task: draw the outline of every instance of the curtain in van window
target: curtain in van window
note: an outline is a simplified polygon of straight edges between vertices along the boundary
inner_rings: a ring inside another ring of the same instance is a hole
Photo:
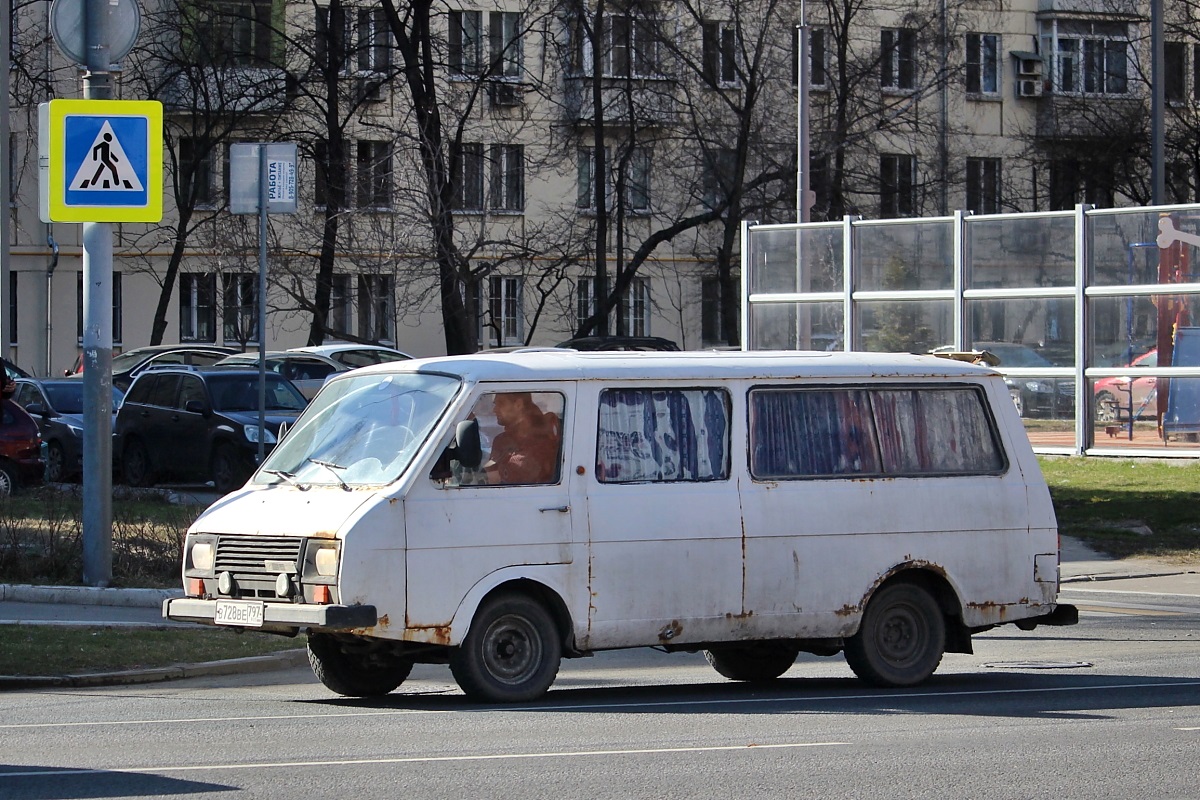
[[[609,483],[670,481],[704,481],[724,479],[728,476],[729,424],[728,398],[723,391],[708,389],[671,390],[619,389],[601,392],[599,413],[596,473],[599,481]]]
[[[879,454],[872,429],[867,390],[776,390],[754,391],[751,396],[752,474],[756,477],[772,478],[858,474],[877,474],[881,471]]]
[[[892,474],[964,474],[994,472],[1003,469],[1003,458],[998,446],[980,392],[965,388],[926,390],[879,390],[872,393],[876,421],[885,471]]]

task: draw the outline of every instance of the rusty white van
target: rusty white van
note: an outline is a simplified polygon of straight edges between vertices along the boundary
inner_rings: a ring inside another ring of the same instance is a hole
[[[528,701],[547,692],[563,659],[615,648],[648,647],[704,654],[718,674],[737,681],[769,681],[789,670],[799,652],[843,656],[860,679],[882,686],[915,685],[933,674],[945,652],[971,652],[972,634],[1000,625],[1073,624],[1077,611],[1057,602],[1059,568],[1057,528],[1050,497],[1001,375],[989,368],[929,356],[784,352],[586,353],[561,349],[395,362],[344,373],[326,385],[244,488],[215,503],[189,529],[183,561],[184,597],[165,602],[166,618],[306,637],[313,670],[331,691],[350,696],[383,695],[401,685],[415,663],[446,663],[466,695],[485,702]]]

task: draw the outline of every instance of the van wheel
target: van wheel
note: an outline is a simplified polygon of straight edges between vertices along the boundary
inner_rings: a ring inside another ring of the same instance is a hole
[[[921,683],[935,671],[944,653],[946,633],[944,618],[934,598],[924,589],[912,583],[892,583],[881,588],[867,606],[859,631],[846,641],[844,652],[849,666],[860,679],[877,686],[911,686]]]
[[[147,487],[153,484],[154,478],[149,459],[148,453],[144,444],[138,439],[131,439],[125,443],[122,453],[122,470],[124,482],[129,486],[138,487]]]
[[[765,682],[773,680],[784,674],[793,664],[799,652],[798,648],[778,642],[760,642],[741,646],[704,651],[705,659],[719,674],[731,680],[751,682]]]
[[[217,447],[212,458],[211,472],[215,490],[220,494],[226,494],[239,488],[245,483],[246,477],[243,461],[233,447],[227,444],[222,444]]]
[[[463,642],[450,656],[450,667],[457,683],[470,699],[482,702],[526,702],[543,696],[555,679],[561,660],[561,639],[553,619],[541,604],[526,596],[517,594],[502,594],[489,599],[480,607]]]
[[[318,679],[330,690],[341,695],[353,697],[373,697],[386,695],[402,684],[412,670],[413,662],[396,656],[382,645],[373,645],[365,640],[351,642],[326,634],[309,634],[307,648],[310,666]]]

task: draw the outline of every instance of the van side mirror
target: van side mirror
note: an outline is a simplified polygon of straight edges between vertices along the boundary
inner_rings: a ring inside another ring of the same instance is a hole
[[[478,468],[482,461],[482,447],[478,421],[474,419],[460,421],[456,427],[455,440],[447,450],[447,455],[467,468],[472,469]]]

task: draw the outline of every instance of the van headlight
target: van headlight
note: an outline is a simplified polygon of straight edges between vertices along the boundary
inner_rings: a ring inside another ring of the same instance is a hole
[[[338,550],[334,547],[325,547],[317,550],[314,556],[314,564],[317,574],[324,577],[332,577],[336,575],[338,559]]]
[[[188,537],[185,562],[185,571],[190,572],[197,572],[211,575],[215,565],[216,538],[211,536],[202,537]]]
[[[259,440],[258,436],[259,428],[256,423],[251,425],[245,425],[243,431],[245,437],[249,442],[257,444]],[[276,435],[270,430],[264,427],[263,432],[264,436],[263,441],[264,444],[272,444],[276,443]]]

